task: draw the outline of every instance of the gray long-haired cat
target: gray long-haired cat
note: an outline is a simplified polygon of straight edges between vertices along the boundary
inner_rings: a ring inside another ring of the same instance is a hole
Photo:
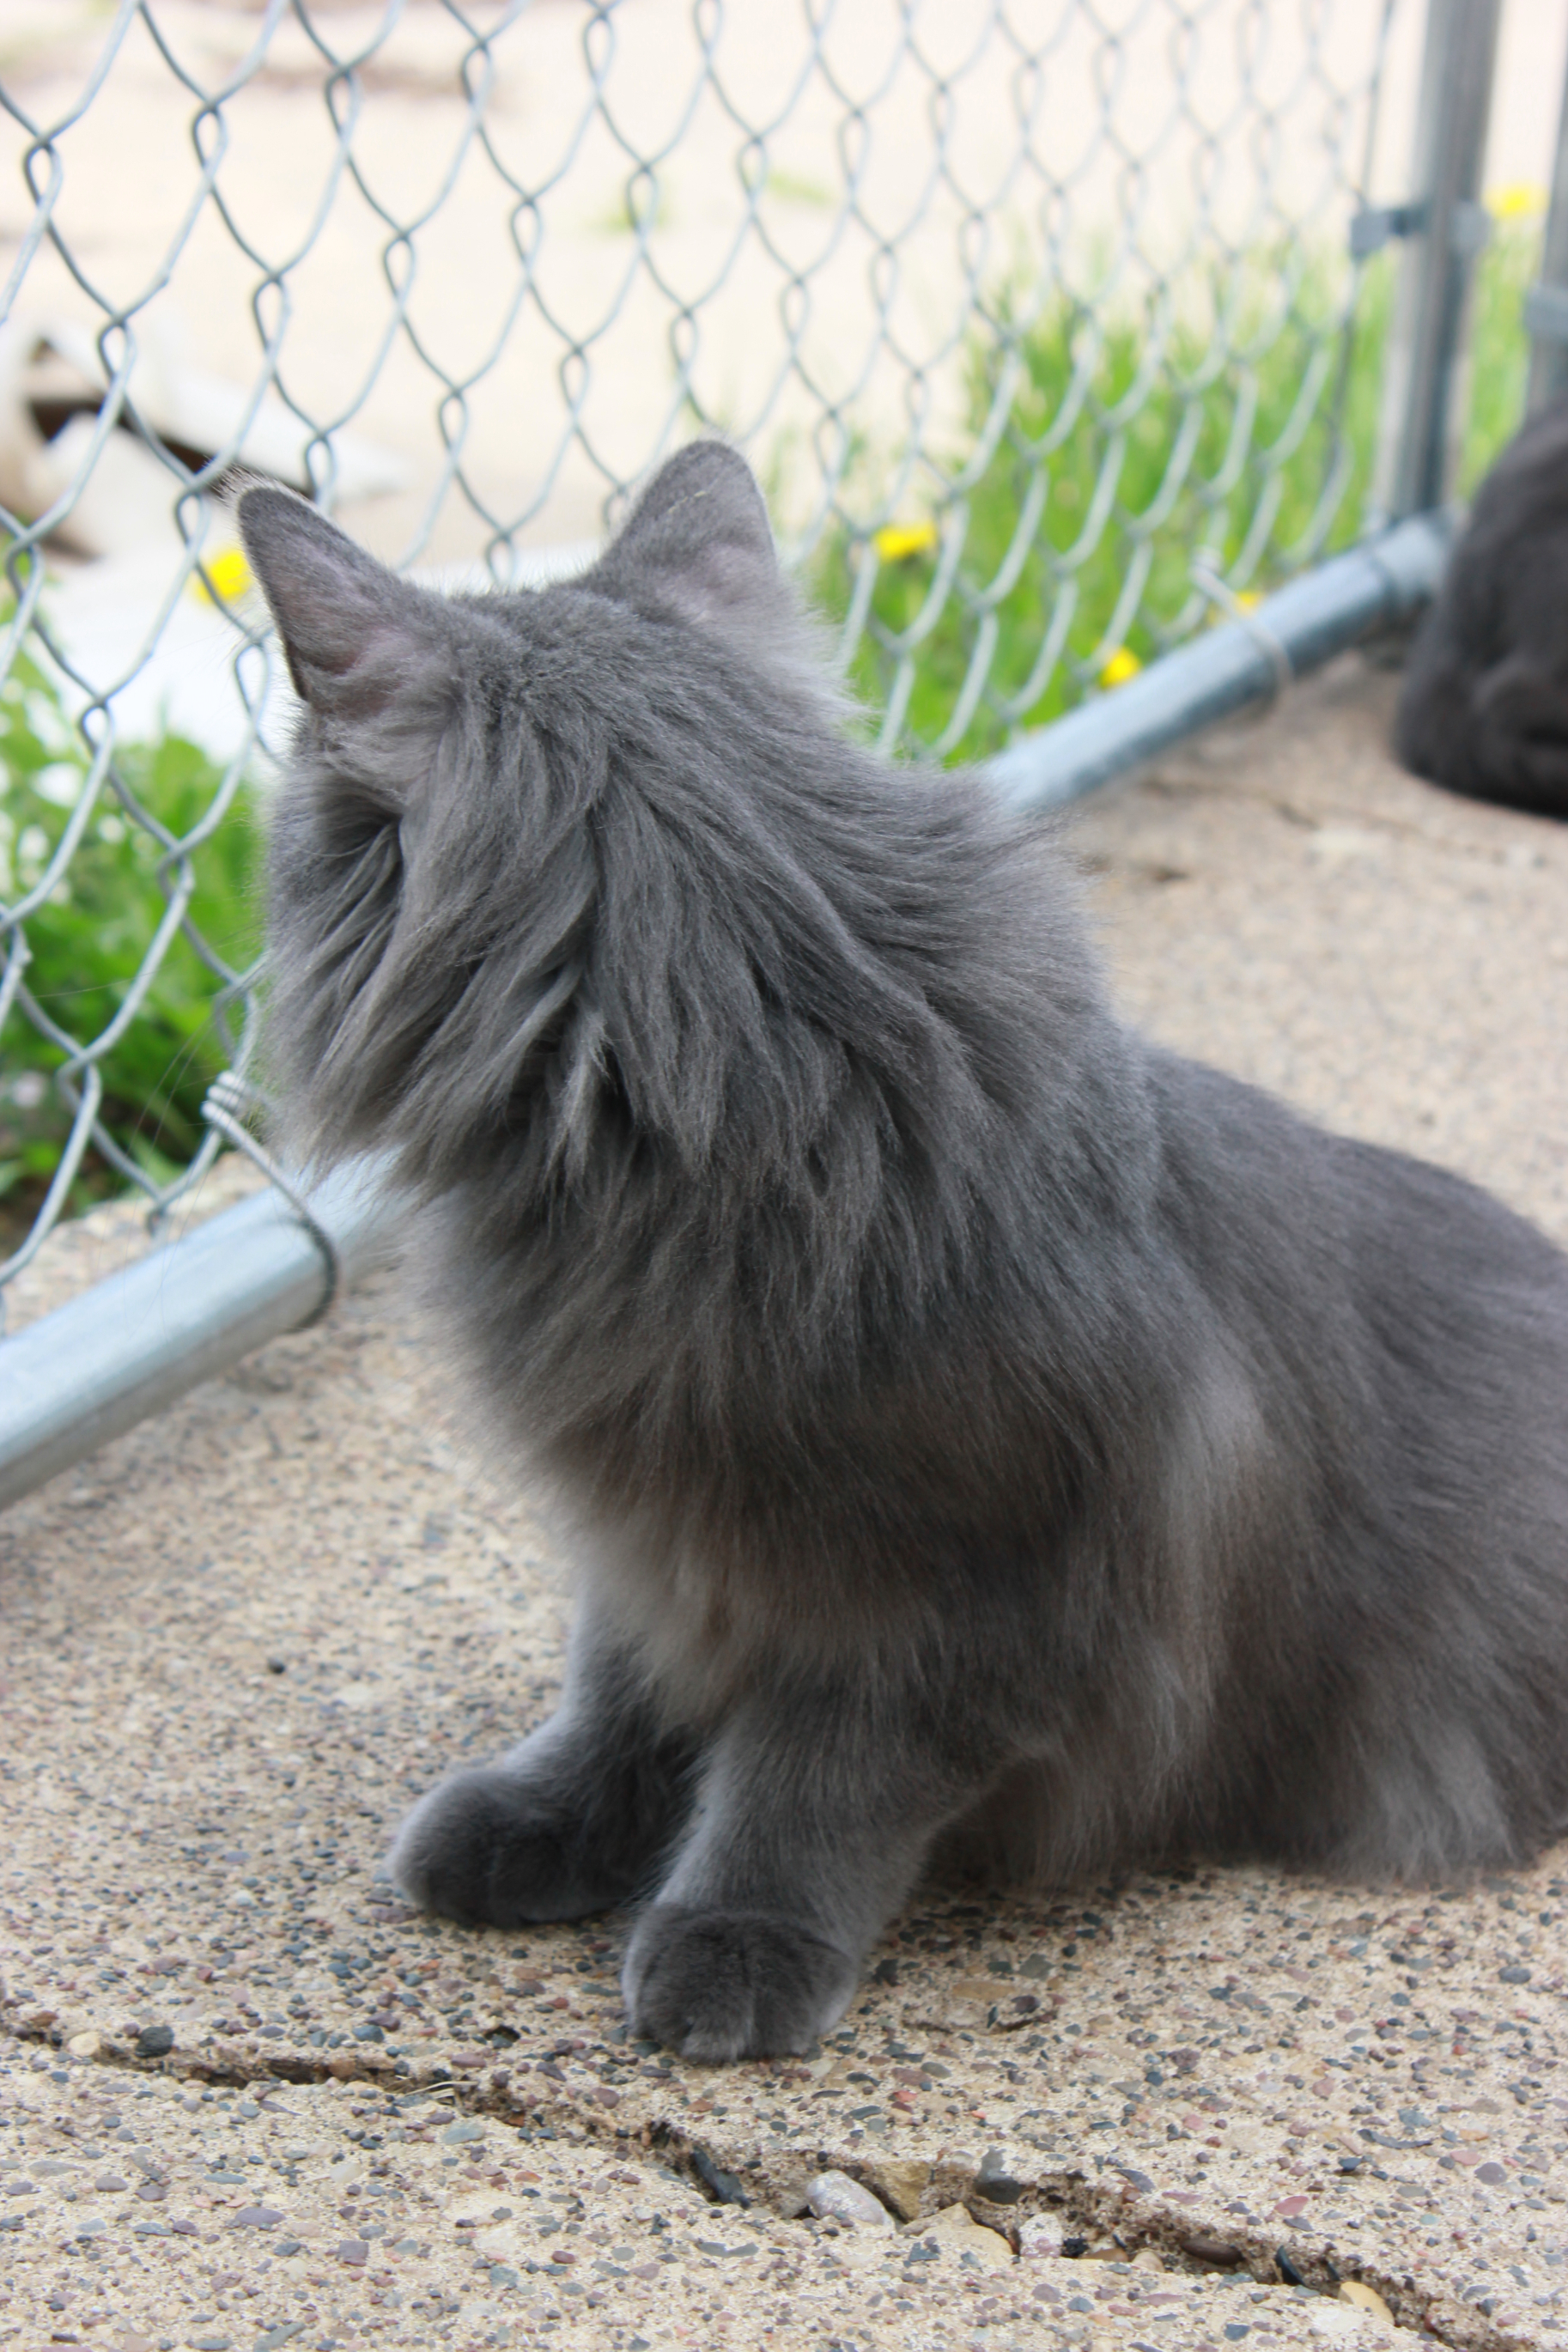
[[[560,1710],[491,1768],[458,1772],[416,1807],[395,1846],[395,1876],[420,1905],[503,1927],[642,1899],[623,1976],[636,2029],[710,2058],[800,2049],[844,2010],[864,1953],[931,1858],[1051,1879],[1160,1852],[1270,1854],[1342,1873],[1432,1877],[1520,1858],[1568,1823],[1568,1262],[1517,1217],[1447,1173],[1313,1129],[1262,1094],[1145,1045],[1115,1017],[1058,854],[967,776],[890,768],[847,741],[779,570],[757,487],[731,450],[701,443],[668,463],[594,571],[542,593],[444,600],[397,580],[289,494],[252,488],[238,512],[305,707],[272,846],[273,1035],[302,1147],[321,1160],[383,1146],[424,1206],[417,1252],[484,1402],[517,1458],[567,1498],[581,1544],[582,1599]]]

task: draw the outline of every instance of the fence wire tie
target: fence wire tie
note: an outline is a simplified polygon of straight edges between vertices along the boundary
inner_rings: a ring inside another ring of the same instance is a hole
[[[320,1250],[325,1265],[328,1284],[320,1303],[296,1329],[307,1329],[325,1318],[347,1286],[342,1257],[332,1236],[312,1212],[298,1183],[252,1132],[246,1120],[258,1109],[271,1108],[267,1097],[259,1089],[233,1071],[225,1071],[213,1081],[203,1102],[203,1121],[247,1156],[286,1200]]]
[[[1224,612],[1226,617],[1242,627],[1262,651],[1270,665],[1270,683],[1260,716],[1267,716],[1274,708],[1280,696],[1295,680],[1294,666],[1284,644],[1254,610],[1247,609],[1214,567],[1198,558],[1189,563],[1189,576],[1197,591]]]

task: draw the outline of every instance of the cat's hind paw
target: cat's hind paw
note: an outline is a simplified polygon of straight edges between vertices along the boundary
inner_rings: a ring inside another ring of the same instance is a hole
[[[454,1774],[424,1797],[402,1823],[387,1861],[391,1875],[405,1895],[420,1908],[467,1924],[509,1927],[580,1916],[612,1906],[631,1890],[575,1822],[541,1806],[536,1796],[503,1769],[471,1769]]]
[[[700,1909],[663,1903],[645,1912],[628,1948],[622,1982],[633,2029],[689,2058],[714,2061],[799,2053],[840,2017],[855,1989],[858,1970],[854,1958],[805,1928],[774,1915]]]

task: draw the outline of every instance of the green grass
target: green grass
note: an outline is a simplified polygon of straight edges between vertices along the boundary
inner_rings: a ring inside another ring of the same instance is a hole
[[[946,457],[949,477],[963,475],[994,415],[1011,349],[1022,365],[1005,430],[967,495],[929,516],[938,544],[879,561],[866,627],[853,656],[851,681],[872,709],[889,710],[883,740],[974,759],[999,748],[1014,727],[1047,724],[1100,679],[1147,663],[1204,623],[1213,608],[1193,587],[1188,562],[1200,549],[1234,586],[1254,594],[1359,536],[1366,515],[1391,305],[1394,257],[1383,254],[1363,271],[1349,316],[1344,270],[1294,249],[1250,256],[1229,271],[1153,295],[1137,316],[1055,300],[1016,332],[1004,303],[995,334],[971,351],[964,434]],[[1460,487],[1471,488],[1518,424],[1528,352],[1519,310],[1538,244],[1531,229],[1509,226],[1493,239],[1478,269],[1469,414]],[[816,600],[840,623],[850,610],[861,566],[877,556],[866,535],[842,532],[819,549],[809,577]],[[875,511],[875,470],[868,459],[847,499]],[[1045,677],[1037,673],[1054,625],[1061,652]],[[1047,494],[1030,530],[1030,499]]]
[[[260,839],[251,795],[241,788],[210,838],[189,853],[195,885],[184,924],[173,936],[139,1011],[100,1064],[105,1091],[99,1119],[121,1150],[158,1182],[169,1181],[202,1140],[201,1103],[209,1081],[231,1058],[214,1008],[224,984],[188,937],[188,925],[231,970],[248,967],[259,948],[256,890]],[[107,779],[64,874],[24,923],[30,955],[24,983],[45,1015],[82,1045],[106,1031],[122,1004],[179,882],[182,859],[134,820]],[[87,785],[89,761],[50,681],[25,653],[0,690],[0,897],[12,905],[41,879]],[[27,1223],[58,1164],[72,1114],[60,1087],[37,1082],[68,1061],[67,1049],[46,1039],[17,1004],[0,1029],[0,1180],[8,1238]],[[176,845],[199,828],[222,784],[222,770],[195,743],[172,736],[117,751],[113,771],[138,807]],[[89,1150],[72,1190],[71,1209],[121,1189],[123,1180],[105,1158]]]

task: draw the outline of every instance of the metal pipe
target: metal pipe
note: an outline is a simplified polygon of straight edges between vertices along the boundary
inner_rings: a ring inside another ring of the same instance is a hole
[[[305,1207],[331,1244],[331,1255],[277,1191],[253,1195],[0,1343],[0,1507],[8,1504],[275,1337],[310,1322],[330,1300],[335,1281],[352,1284],[386,1247],[395,1209],[369,1162],[327,1178],[305,1196]]]
[[[300,1202],[322,1240],[277,1191],[247,1199],[0,1344],[0,1507],[8,1504],[275,1337],[307,1323],[387,1248],[396,1207],[368,1160],[321,1182]],[[989,763],[988,773],[1005,798],[1023,809],[1048,809],[1075,800],[1131,766],[1278,688],[1282,664],[1299,674],[1374,632],[1410,618],[1436,590],[1451,538],[1447,518],[1424,515],[1291,583],[1239,622],[1218,625],[1117,690],[1025,739]]]
[[[987,763],[986,772],[1007,801],[1022,810],[1043,811],[1067,804],[1187,736],[1277,690],[1282,667],[1298,676],[1369,636],[1411,620],[1433,595],[1443,573],[1456,526],[1447,514],[1418,515],[1298,579],[1263,602],[1243,620],[1222,624],[1162,659],[1124,685],[1026,737]]]

